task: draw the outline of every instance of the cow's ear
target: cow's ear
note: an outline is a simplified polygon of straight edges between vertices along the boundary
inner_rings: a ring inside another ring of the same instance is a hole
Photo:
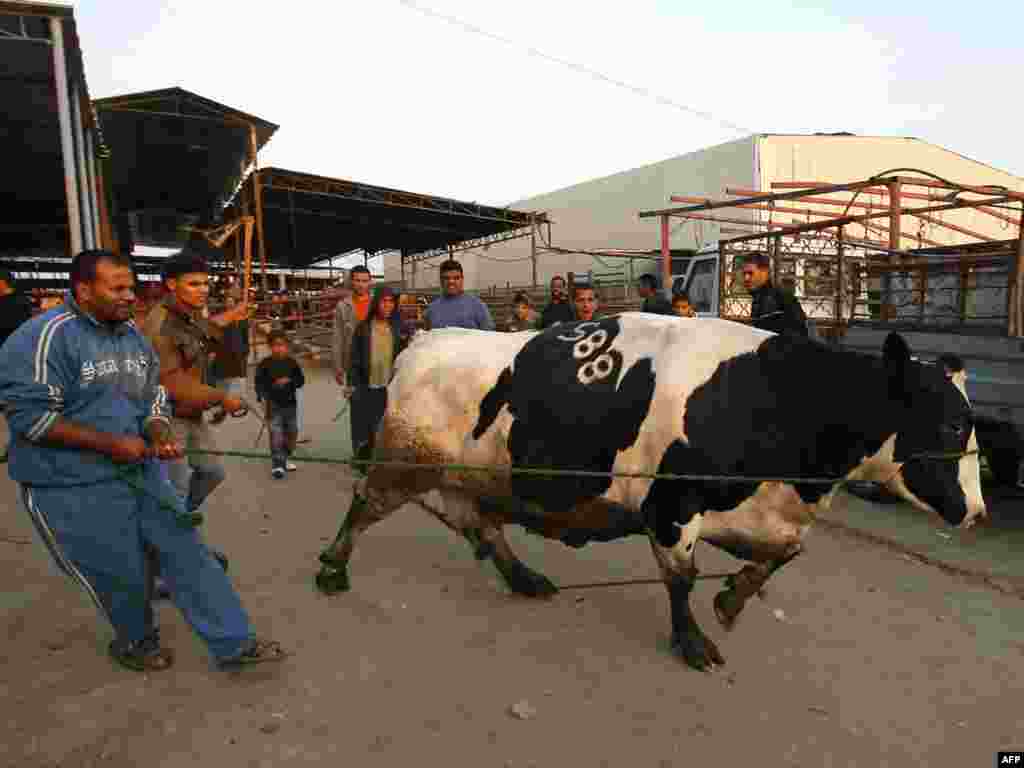
[[[891,397],[898,399],[907,399],[908,395],[907,377],[908,373],[908,366],[911,361],[911,353],[909,347],[901,335],[892,331],[887,337],[883,346],[883,358],[888,379],[888,384]]]

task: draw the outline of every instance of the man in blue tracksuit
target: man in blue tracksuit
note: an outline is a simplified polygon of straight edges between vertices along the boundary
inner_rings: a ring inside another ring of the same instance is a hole
[[[215,561],[195,529],[181,524],[185,511],[159,462],[182,456],[169,430],[167,395],[159,383],[159,359],[131,320],[134,308],[134,279],[129,258],[104,251],[83,251],[71,262],[71,290],[64,304],[21,325],[0,350],[0,400],[6,401],[12,437],[9,467],[36,530],[62,572],[83,588],[115,629],[110,655],[128,668],[151,672],[172,666],[173,653],[161,647],[150,600],[152,584],[143,548],[154,547],[174,601],[220,665],[276,660],[285,656],[278,643],[257,639],[247,615],[223,569]]]

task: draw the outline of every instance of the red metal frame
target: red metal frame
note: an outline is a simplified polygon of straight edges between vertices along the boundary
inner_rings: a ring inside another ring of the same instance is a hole
[[[726,194],[736,198],[716,200],[703,197],[672,195],[670,202],[691,203],[684,207],[640,212],[640,218],[658,217],[660,221],[662,269],[667,285],[671,274],[669,239],[671,218],[702,220],[757,230],[722,227],[719,245],[723,252],[732,245],[768,239],[778,251],[783,238],[798,244],[805,236],[819,237],[834,229],[841,254],[843,243],[868,247],[882,253],[869,259],[871,273],[881,280],[883,319],[890,308],[889,274],[910,267],[903,244],[906,239],[919,245],[942,246],[936,241],[905,231],[903,218],[911,217],[985,243],[998,243],[997,239],[973,229],[929,215],[946,211],[968,209],[978,210],[1017,228],[1010,234],[1021,242],[1017,261],[1024,260],[1024,194],[1000,187],[957,184],[943,180],[893,174],[850,183],[833,184],[817,181],[774,182],[771,193],[760,193],[744,188],[725,188]],[[1010,335],[1024,335],[1024,297],[1016,295],[1024,291],[1024,264],[1014,264],[1008,305]],[[718,210],[729,209],[769,212],[769,217],[749,220],[720,215]],[[784,201],[796,201],[813,205],[842,206],[844,215],[836,216],[826,210],[780,205]],[[774,218],[775,213],[796,214],[809,219],[785,224]],[[864,226],[865,238],[852,237],[842,229],[851,224]],[[1011,216],[1007,207],[1022,202],[1021,220]],[[923,292],[926,275],[922,272],[919,282],[916,276],[914,291]],[[886,239],[876,240],[867,237],[868,229]],[[857,200],[862,195],[878,196],[882,200]],[[909,201],[926,201],[928,205],[914,205]],[[829,196],[844,193],[844,199]],[[912,191],[916,186],[924,191]]]

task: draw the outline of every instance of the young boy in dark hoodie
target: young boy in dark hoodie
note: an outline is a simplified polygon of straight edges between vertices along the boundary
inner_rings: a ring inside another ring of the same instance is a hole
[[[260,362],[255,375],[255,388],[259,401],[266,401],[266,414],[270,434],[272,461],[272,476],[277,479],[284,478],[286,471],[295,471],[298,467],[288,459],[294,451],[298,436],[296,391],[306,383],[300,366],[289,353],[289,344],[284,331],[272,331],[268,338],[271,354]]]

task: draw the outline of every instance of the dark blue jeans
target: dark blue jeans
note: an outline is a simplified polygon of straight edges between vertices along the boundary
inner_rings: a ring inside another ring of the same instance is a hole
[[[271,404],[268,422],[269,426],[272,460],[272,468],[285,468],[287,459],[294,451],[298,435],[297,416],[297,406],[291,406],[283,407]]]
[[[155,461],[148,461],[134,481],[147,489],[143,494],[120,479],[84,486],[21,486],[23,501],[37,532],[61,571],[90,596],[102,615],[111,624],[120,643],[137,643],[153,633],[156,626],[148,591],[148,564],[144,552],[147,547],[158,551],[159,568],[169,586],[173,602],[216,659],[232,658],[245,649],[255,636],[249,617],[223,568],[217,563],[196,529],[179,527],[175,515],[183,512],[180,499]],[[177,511],[163,508],[160,502],[175,506]]]

